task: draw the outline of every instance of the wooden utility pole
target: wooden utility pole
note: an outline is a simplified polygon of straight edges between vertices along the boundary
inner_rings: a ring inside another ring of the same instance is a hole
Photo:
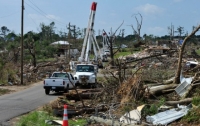
[[[169,35],[170,35],[170,39],[172,42],[174,35],[174,25],[172,25],[172,22],[170,27],[168,27]]]
[[[71,34],[71,32],[73,32],[73,35],[72,36],[70,36],[70,39],[68,35],[68,40],[74,39],[74,43],[73,44],[75,44],[75,39],[76,39],[76,25],[71,25],[69,22],[67,29],[69,29],[69,33],[68,34]],[[71,48],[70,48],[70,42],[68,46],[69,53],[68,54],[69,54],[69,63],[71,59],[71,54],[70,54],[70,50]],[[73,29],[70,28],[72,27]],[[76,45],[75,45],[76,48]],[[73,36],[73,37],[72,37]],[[73,41],[73,40],[72,40]]]
[[[24,18],[24,0],[22,0],[22,4],[21,13],[21,84],[23,84],[23,42],[24,44],[23,40],[24,42],[23,38],[24,40],[23,36],[23,32]]]

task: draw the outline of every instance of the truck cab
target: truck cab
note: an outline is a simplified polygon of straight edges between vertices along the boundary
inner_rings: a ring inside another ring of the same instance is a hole
[[[67,72],[62,72],[63,71],[59,72],[53,72],[51,76],[48,78],[44,79],[43,85],[44,84],[45,93],[48,95],[51,92],[49,91],[61,92],[59,91],[68,92],[68,90],[74,88],[74,84],[75,84],[73,75],[71,73]]]
[[[96,76],[98,71],[98,69],[97,65],[91,64],[77,64],[76,67],[75,76],[74,74],[75,85],[78,86],[84,86],[88,85],[86,86],[96,87],[97,80]]]

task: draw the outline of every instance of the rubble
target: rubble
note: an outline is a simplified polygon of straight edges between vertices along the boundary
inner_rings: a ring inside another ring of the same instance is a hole
[[[148,123],[152,123],[154,125],[166,125],[182,117],[187,114],[187,113],[192,107],[192,105],[190,104],[187,106],[180,105],[176,106],[179,108],[174,108],[163,112],[157,113],[158,114],[152,116],[148,116],[147,115],[146,120]]]
[[[189,91],[189,87],[192,88],[194,84],[198,84],[200,80],[198,72],[200,68],[198,64],[194,67],[190,67],[185,71],[183,70],[184,77],[182,77],[180,84],[173,84],[174,76],[174,70],[177,66],[177,58],[173,56],[178,54],[169,55],[162,52],[157,53],[159,49],[151,48],[125,57],[120,57],[126,61],[123,65],[122,70],[117,70],[117,74],[114,74],[110,75],[104,74],[103,79],[107,79],[106,81],[102,81],[98,83],[103,83],[101,88],[89,89],[77,89],[78,93],[74,90],[70,90],[70,92],[63,94],[62,99],[60,96],[58,99],[52,106],[53,111],[54,115],[59,116],[63,116],[63,104],[67,104],[69,106],[68,111],[69,117],[73,117],[77,115],[81,115],[90,119],[94,121],[103,123],[107,123],[107,125],[133,125],[147,123],[151,123],[155,125],[160,125],[158,124],[166,125],[172,122],[177,119],[182,117],[187,114],[188,110],[191,110],[190,106],[185,106],[186,104],[190,104],[192,101],[192,97],[182,97]],[[52,71],[63,69],[67,69],[67,65],[62,65],[66,62],[59,61],[61,62],[50,62],[38,64],[38,66],[34,67],[30,65],[25,65],[24,69],[25,77],[25,81],[35,81],[47,77],[49,73],[54,72]],[[161,112],[155,113],[157,114],[151,116],[147,116],[142,114],[142,109],[145,105],[141,105],[141,101],[149,104],[158,103],[162,97],[166,99],[161,106],[157,106]],[[181,105],[176,108],[167,107],[164,105],[170,105],[173,107],[177,105],[177,103]],[[122,111],[127,107],[126,104],[131,104],[128,111]],[[111,104],[119,106],[111,110]],[[132,73],[127,76],[126,73],[129,69]],[[112,66],[113,69],[119,69],[119,66]],[[123,79],[119,82],[119,75],[121,75]],[[185,58],[184,61],[192,61]],[[153,50],[157,52],[149,52]],[[169,48],[165,49],[169,51]],[[80,102],[82,101],[84,105]],[[191,64],[194,62],[190,62]],[[108,69],[104,71],[108,71]]]
[[[140,124],[141,122],[141,112],[143,108],[145,105],[140,105],[142,106],[138,106],[137,109],[131,111],[126,113],[120,118],[120,122],[122,123],[129,124]]]
[[[181,81],[179,82],[181,82],[175,89],[176,93],[181,97],[185,95],[186,91],[190,88],[191,84],[193,78],[192,77],[188,78],[181,77]]]

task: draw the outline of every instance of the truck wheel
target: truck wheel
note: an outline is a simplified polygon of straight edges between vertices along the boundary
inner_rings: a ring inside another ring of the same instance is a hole
[[[90,84],[91,89],[92,88],[97,88],[97,83],[96,82],[92,84]]]
[[[45,89],[45,94],[48,95],[49,95],[50,91],[50,89]]]
[[[94,83],[93,85],[92,83],[92,88],[96,88],[96,83]]]
[[[68,84],[66,89],[64,89],[64,92],[67,93],[69,92],[69,86]]]
[[[66,89],[65,88],[64,93],[68,93],[69,91],[70,90]]]
[[[95,79],[94,88],[97,88],[97,79]]]

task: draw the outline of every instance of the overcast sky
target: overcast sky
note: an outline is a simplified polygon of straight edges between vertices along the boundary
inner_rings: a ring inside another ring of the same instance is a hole
[[[111,27],[114,32],[123,21],[125,21],[120,29],[125,29],[125,35],[133,34],[132,28],[129,25],[133,25],[135,29],[137,26],[136,21],[133,15],[140,13],[143,17],[143,22],[141,30],[141,36],[146,35],[152,34],[155,36],[160,36],[167,35],[168,31],[167,27],[171,25],[171,22],[174,26],[175,30],[180,26],[184,27],[185,32],[191,33],[192,29],[192,26],[197,26],[200,22],[200,0],[95,0],[97,1],[89,0],[24,0],[25,9],[24,12],[24,33],[29,31],[40,32],[40,23],[44,23],[48,26],[54,20],[57,34],[58,31],[67,32],[66,25],[70,22],[71,24],[81,28],[86,28],[87,26],[92,2],[97,2],[97,8],[95,17],[94,28],[96,31],[105,29],[104,30],[109,33]],[[0,27],[5,26],[9,29],[17,34],[19,34],[21,30],[21,0],[0,0]],[[137,16],[139,21],[141,17]]]

